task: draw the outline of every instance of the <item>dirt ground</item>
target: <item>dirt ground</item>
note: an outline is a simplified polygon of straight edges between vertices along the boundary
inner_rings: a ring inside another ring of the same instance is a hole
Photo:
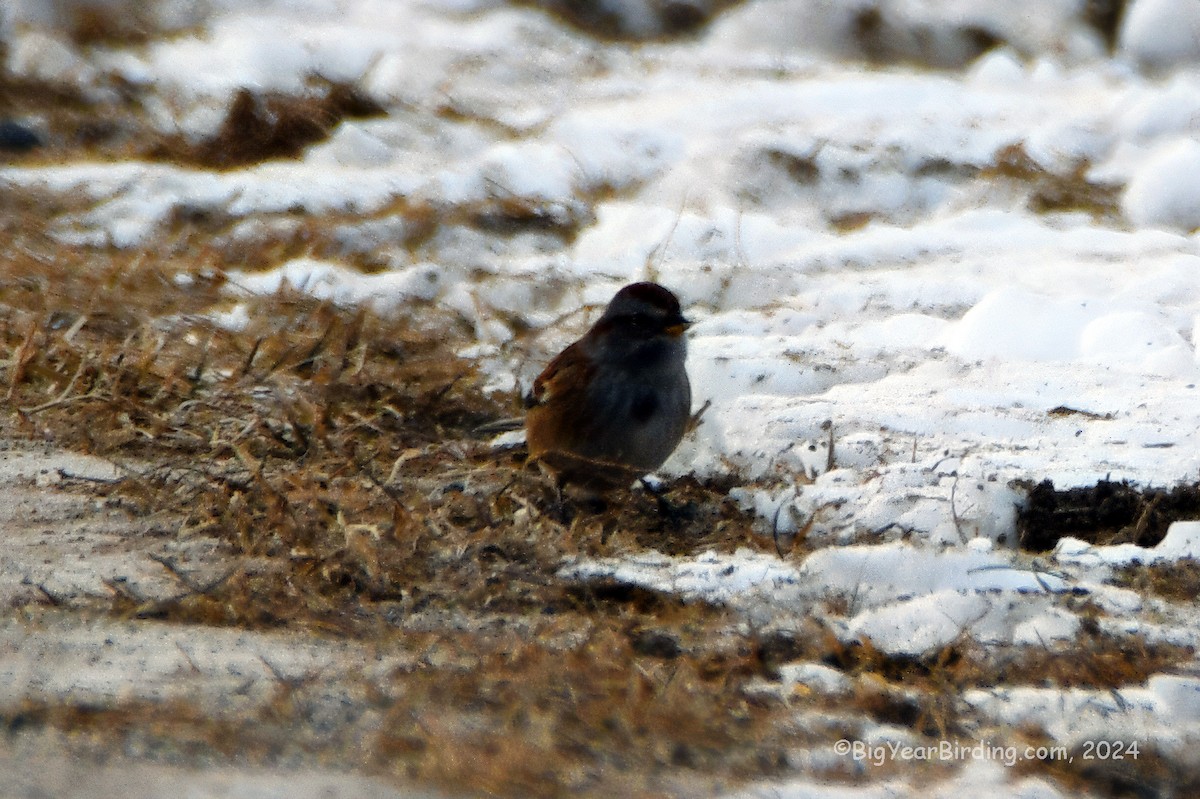
[[[147,760],[148,752],[109,745],[103,723],[76,732],[70,724],[50,729],[37,724],[39,711],[69,705],[80,713],[112,703],[146,703],[146,722],[155,724],[151,702],[168,715],[173,702],[202,704],[216,715],[253,713],[272,701],[286,676],[318,673],[333,682],[341,672],[360,668],[370,655],[353,646],[339,646],[303,632],[273,633],[198,628],[194,625],[115,619],[106,613],[113,585],[125,585],[152,601],[170,599],[181,587],[158,559],[181,558],[195,574],[226,569],[228,553],[204,538],[181,540],[165,535],[159,523],[136,519],[88,489],[119,477],[113,465],[99,458],[9,441],[0,453],[0,537],[6,543],[0,558],[0,602],[9,610],[0,624],[0,701],[5,722],[5,746],[0,748],[0,783],[4,797],[123,797],[135,799],[185,794],[198,797],[426,797],[434,793],[405,789],[376,778],[329,768],[283,769],[231,765],[205,766],[203,756],[186,765],[173,755]],[[387,659],[372,664],[385,669]]]

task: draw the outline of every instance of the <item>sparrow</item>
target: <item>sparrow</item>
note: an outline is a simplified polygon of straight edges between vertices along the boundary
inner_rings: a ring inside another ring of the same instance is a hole
[[[620,289],[602,315],[584,335],[553,358],[537,378],[526,398],[525,430],[530,459],[552,478],[560,493],[565,487],[592,498],[607,490],[625,487],[661,466],[677,446],[690,425],[691,389],[685,366],[686,343],[682,335],[692,323],[682,315],[679,301],[671,291],[653,282],[637,282]]]

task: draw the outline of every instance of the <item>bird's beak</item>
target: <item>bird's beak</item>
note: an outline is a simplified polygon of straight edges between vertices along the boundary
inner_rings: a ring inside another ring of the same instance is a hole
[[[683,317],[679,317],[674,323],[665,327],[664,332],[673,337],[677,337],[681,335],[691,326],[692,322]]]

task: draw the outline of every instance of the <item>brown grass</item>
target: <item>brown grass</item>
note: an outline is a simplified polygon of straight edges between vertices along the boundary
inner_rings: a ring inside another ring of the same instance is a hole
[[[1075,795],[1083,794],[1121,799],[1144,799],[1148,797],[1175,797],[1194,796],[1200,793],[1200,765],[1188,752],[1181,757],[1177,754],[1163,751],[1154,746],[1140,745],[1134,754],[1125,749],[1137,738],[1115,731],[1099,745],[1107,748],[1098,749],[1096,745],[1071,747],[1067,757],[1043,761],[1019,760],[1014,769],[1017,774],[1049,777],[1057,781],[1063,790]],[[1115,751],[1122,754],[1119,758],[1108,756]],[[1097,757],[1097,751],[1106,752],[1106,757]]]
[[[1122,186],[1095,182],[1088,179],[1087,173],[1092,165],[1086,161],[1078,161],[1069,171],[1055,172],[1048,170],[1031,157],[1021,141],[997,150],[994,165],[983,170],[981,177],[1031,187],[1027,207],[1034,213],[1045,213],[1083,211],[1095,218],[1112,222],[1120,218],[1119,201]]]
[[[1113,581],[1118,585],[1132,589],[1144,595],[1151,594],[1176,602],[1194,602],[1200,594],[1200,561],[1190,558],[1176,561],[1151,564],[1131,564],[1117,570]]]
[[[535,642],[484,656],[475,669],[447,672],[419,671],[398,675],[398,701],[390,709],[376,755],[388,769],[494,795],[559,796],[564,789],[574,792],[649,790],[665,787],[681,770],[735,781],[777,773],[785,745],[770,707],[741,695],[738,686],[758,670],[752,648],[734,646],[728,652],[709,652],[696,657],[657,658],[638,653],[620,622],[599,621],[581,643],[561,652]]]
[[[1191,661],[1195,654],[1189,647],[1149,642],[1139,635],[1122,636],[1106,633],[1086,620],[1078,639],[1049,646],[1018,646],[991,648],[968,641],[956,642],[921,656],[891,655],[877,649],[870,640],[854,643],[840,642],[832,632],[819,626],[792,633],[775,634],[761,641],[759,650],[765,673],[771,674],[784,662],[798,660],[824,663],[858,679],[849,698],[838,701],[841,709],[851,708],[879,722],[904,726],[932,739],[952,739],[968,735],[976,721],[961,700],[962,693],[973,688],[1024,685],[1064,688],[1115,689],[1145,683],[1149,676]]]
[[[297,95],[243,89],[233,95],[220,128],[211,136],[196,143],[180,133],[162,133],[149,122],[143,107],[145,88],[120,84],[119,90],[99,100],[87,96],[75,87],[15,77],[0,69],[0,104],[10,116],[39,118],[45,144],[12,159],[27,164],[57,163],[69,155],[101,160],[154,160],[215,169],[228,169],[274,159],[298,158],[311,145],[326,139],[343,120],[382,116],[386,109],[357,86],[312,75],[305,90]],[[133,17],[112,27],[105,15],[83,15],[77,33],[88,44],[114,37],[143,37]]]
[[[628,780],[649,784],[675,766],[718,779],[744,779],[777,769],[778,758],[759,759],[759,742],[783,746],[770,710],[742,696],[740,686],[759,670],[754,647],[731,629],[727,611],[558,579],[563,559],[582,553],[611,555],[650,547],[677,553],[771,545],[721,492],[689,479],[670,493],[681,513],[662,517],[651,498],[634,496],[596,515],[560,505],[537,474],[525,471],[520,453],[495,452],[471,436],[474,426],[508,412],[506,400],[483,396],[473,365],[453,355],[470,333],[455,316],[424,306],[388,318],[288,294],[252,300],[251,325],[243,331],[221,330],[203,316],[223,303],[221,270],[117,252],[66,252],[47,239],[31,199],[26,220],[5,229],[9,265],[0,281],[0,346],[8,355],[0,369],[1,435],[42,440],[105,457],[122,466],[125,478],[93,490],[139,515],[152,515],[182,534],[213,536],[231,552],[228,571],[204,583],[191,576],[186,565],[163,560],[182,588],[173,600],[149,600],[116,582],[108,611],[120,617],[251,628],[284,627],[396,646],[461,652],[467,668],[417,668],[395,676],[395,685],[374,685],[387,720],[367,761],[340,753],[358,767],[381,768],[454,787],[546,796],[580,780],[593,791]],[[216,723],[198,709],[133,703],[87,709],[67,703],[23,712],[8,724],[110,730],[113,739],[145,735],[170,750],[172,740],[231,740],[250,759],[276,757],[283,728],[308,724],[303,715]],[[526,629],[528,637],[461,632],[505,619]],[[432,615],[446,620],[442,632],[416,634]],[[415,734],[423,742],[411,756],[402,754]],[[564,636],[577,643],[548,645]]]
[[[325,140],[343,119],[379,116],[385,113],[383,106],[352,85],[314,79],[310,94],[298,96],[275,93],[256,93],[244,88],[233,96],[220,130],[200,143],[192,143],[182,136],[166,136],[147,149],[146,155],[153,159],[217,169],[229,169],[273,159],[296,158],[310,145]]]

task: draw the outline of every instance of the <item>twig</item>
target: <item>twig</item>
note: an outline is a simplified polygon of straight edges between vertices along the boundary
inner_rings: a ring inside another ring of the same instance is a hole
[[[9,379],[9,387],[5,399],[11,401],[16,388],[23,380],[27,366],[33,360],[34,354],[33,343],[37,330],[37,322],[31,322],[27,332],[21,344],[10,362],[12,370]]]
[[[685,192],[680,204],[679,209],[664,240],[650,250],[645,259],[644,264],[648,279],[657,280],[658,267],[665,260],[665,256],[684,212],[688,201],[687,193]]]
[[[690,417],[687,426],[687,431],[691,432],[697,429],[702,422],[702,418],[712,404],[712,399],[706,399],[702,406]]]
[[[124,579],[118,578],[111,579],[106,578],[101,581],[108,589],[121,598],[135,604],[140,605],[145,602],[144,598],[139,596],[125,583]]]
[[[959,480],[959,475],[956,470],[953,475],[953,480],[950,492],[949,501],[952,520],[961,543],[965,544],[966,540],[963,530],[961,518],[959,516],[956,509],[956,491]]]
[[[250,352],[245,360],[240,374],[244,377],[250,374],[254,361],[266,337],[259,336],[255,341]]]
[[[201,674],[202,671],[191,656],[177,639],[174,644],[187,662],[191,669],[193,674]]]
[[[834,427],[831,419],[826,421],[822,424],[822,428],[828,430],[828,442],[827,455],[826,472],[834,471],[835,466],[835,450]]]
[[[773,515],[772,522],[772,536],[775,549],[778,557],[783,558],[785,553],[784,553],[780,544],[779,524],[779,518],[785,503],[781,502]]]
[[[204,595],[212,592],[240,570],[241,566],[235,566],[217,578],[205,584],[195,584],[190,577],[182,572],[170,557],[151,553],[146,556],[161,565],[187,589],[188,593],[176,597],[169,601],[178,601],[190,595]]]
[[[971,574],[979,572],[1005,570],[1031,573],[1046,593],[1057,594],[1072,592],[1077,589],[1056,589],[1051,587],[1042,576],[1047,575],[1066,582],[1068,577],[1063,573],[1039,568],[1026,568],[1004,563],[995,563],[969,568],[966,573]]]
[[[64,605],[64,601],[59,597],[51,592],[43,583],[36,583],[26,580],[25,583],[34,587],[44,596],[51,606],[60,607]]]
[[[77,369],[60,395],[54,399],[32,408],[21,408],[20,411],[25,414],[35,414],[53,407],[93,396],[91,392],[73,397],[69,395],[87,362],[85,358],[81,357]]]
[[[60,468],[56,471],[62,479],[74,480],[104,484],[115,484],[124,481],[128,477],[114,477],[112,478],[81,475],[70,472],[65,469]]]

